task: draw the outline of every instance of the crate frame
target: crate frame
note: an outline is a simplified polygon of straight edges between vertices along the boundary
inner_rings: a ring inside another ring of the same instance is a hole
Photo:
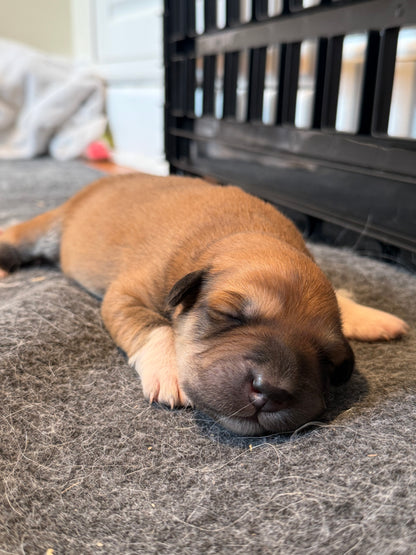
[[[267,18],[267,0],[255,0],[252,4],[252,21],[244,23],[239,22],[239,0],[227,0],[226,28],[216,29],[216,0],[205,0],[205,30],[202,35],[195,32],[195,2],[190,0],[165,0],[165,61],[166,83],[165,122],[165,149],[171,172],[209,177],[221,183],[235,183],[286,210],[303,228],[306,234],[351,245],[374,254],[403,261],[412,269],[416,268],[416,140],[387,136],[398,34],[401,28],[416,26],[416,2],[401,0],[322,0],[319,6],[302,9],[300,0],[284,0],[282,14]],[[354,134],[335,130],[343,36],[366,31],[368,38],[358,129]],[[317,39],[318,45],[312,125],[308,130],[294,126],[298,77],[300,44],[306,39]],[[261,122],[266,49],[271,44],[280,44],[280,69],[275,122],[271,126]],[[249,51],[250,68],[247,117],[242,121],[236,121],[238,52]],[[223,116],[215,118],[215,84],[216,58],[220,54],[224,55]],[[194,110],[195,86],[195,64],[197,58],[203,58],[203,115],[196,116]]]

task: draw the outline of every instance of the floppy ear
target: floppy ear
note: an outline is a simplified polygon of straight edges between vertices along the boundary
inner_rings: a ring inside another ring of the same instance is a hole
[[[355,360],[354,354],[346,338],[331,350],[327,354],[332,366],[329,376],[331,385],[335,386],[339,386],[347,382],[351,376],[354,368]]]
[[[173,287],[167,297],[167,308],[173,308],[181,304],[183,305],[185,310],[190,309],[195,303],[204,280],[207,274],[207,270],[200,270],[189,273],[179,280]]]

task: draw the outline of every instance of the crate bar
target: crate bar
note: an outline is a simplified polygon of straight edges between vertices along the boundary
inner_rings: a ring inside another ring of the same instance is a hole
[[[171,109],[177,115],[183,115],[187,110],[187,59],[184,58],[171,63],[171,71],[170,78],[171,76],[170,88],[172,92],[171,97],[172,102]]]
[[[266,47],[253,49],[250,55],[250,80],[248,106],[248,119],[252,121],[260,121],[262,117],[263,103],[263,92],[265,73]]]
[[[326,67],[328,40],[323,38],[319,40],[318,47],[317,62],[315,84],[315,93],[314,108],[312,122],[312,128],[317,129],[321,129],[324,94],[324,88]]]
[[[208,115],[214,115],[214,88],[216,65],[216,56],[212,55],[204,57],[203,68],[204,75],[203,86],[203,114]]]
[[[195,121],[195,132],[196,136],[213,140],[238,148],[260,150],[258,149],[274,150],[276,154],[285,158],[295,152],[300,162],[304,159],[323,165],[337,165],[341,167],[349,167],[351,171],[362,171],[370,173],[390,174],[416,184],[416,165],[414,161],[416,153],[416,141],[399,141],[388,138],[382,140],[364,136],[355,136],[353,141],[348,134],[299,129],[288,126],[254,126],[248,123],[225,121],[217,121],[210,118],[203,118]]]
[[[238,59],[239,55],[238,52],[229,52],[225,54],[224,84],[224,94],[223,117],[234,117],[236,113],[236,100],[237,86],[238,64]]]
[[[188,58],[186,64],[187,64],[186,71],[186,87],[187,95],[186,102],[186,114],[194,114],[194,108],[195,108],[194,104],[196,83],[195,76],[195,67],[196,63],[195,58]]]
[[[287,48],[287,44],[280,44],[280,54],[279,73],[278,94],[277,101],[276,120],[276,124],[280,125],[283,120],[283,111],[284,89],[284,79],[286,70]]]
[[[258,0],[254,2],[254,14],[257,21],[260,21],[268,17],[268,0]]]
[[[322,127],[331,129],[335,128],[340,80],[342,58],[343,40],[344,36],[332,37],[328,42],[327,52],[326,71],[323,92],[322,121]]]
[[[165,156],[169,163],[169,168],[170,172],[175,171],[171,160],[174,159],[176,138],[170,134],[168,130],[175,124],[174,119],[170,113],[171,107],[171,98],[172,94],[171,79],[172,68],[170,63],[171,47],[170,43],[172,14],[171,13],[171,0],[164,0],[163,32],[163,51],[165,71],[165,92],[164,115],[164,125],[165,129],[164,138],[164,142]]]
[[[205,31],[211,31],[217,29],[217,17],[216,0],[205,0],[204,5]]]
[[[170,27],[171,25],[169,36],[171,41],[174,40],[181,40],[186,37],[187,27],[187,0],[176,0],[173,2],[169,2],[170,6],[169,15],[170,13]]]
[[[301,43],[292,43],[287,45],[286,49],[285,72],[283,82],[282,120],[282,123],[293,124],[295,120],[297,91],[299,74],[300,52]]]
[[[386,179],[399,180],[416,186],[415,144],[406,142],[406,148],[401,148],[394,139],[378,140],[365,137],[360,140],[359,135],[352,141],[347,135],[335,133],[324,133],[311,130],[299,130],[287,127],[261,126],[254,126],[250,123],[235,123],[231,121],[217,121],[210,117],[194,120],[194,129],[186,131],[181,124],[182,118],[172,119],[168,129],[170,134],[201,142],[211,141],[239,151],[260,154],[267,152],[272,154],[275,159],[281,158],[302,165],[302,162],[316,166],[344,169],[353,174],[362,174],[378,176]],[[301,158],[292,151],[302,152]],[[407,149],[411,145],[413,149]]]
[[[365,220],[363,211],[359,216],[352,210],[334,211],[331,206],[331,201],[324,204],[313,202],[313,192],[319,192],[322,176],[296,173],[296,177],[289,172],[285,174],[286,185],[281,188],[282,180],[277,179],[272,168],[269,165],[261,183],[255,181],[252,176],[263,167],[254,165],[250,168],[246,167],[246,174],[235,171],[235,163],[231,165],[217,160],[213,160],[196,156],[191,163],[177,160],[175,162],[181,169],[201,175],[210,175],[224,183],[231,181],[238,184],[247,190],[279,205],[288,207],[301,212],[356,231],[362,233]],[[416,239],[407,233],[402,233],[396,226],[386,227],[380,219],[380,212],[378,220],[368,225],[366,229],[367,236],[416,252]],[[411,202],[413,190],[409,185],[397,182],[390,183],[382,182],[380,186],[386,195],[386,188],[398,196],[407,200],[407,206]],[[370,176],[363,176],[362,181],[365,191],[371,191],[374,185],[374,179]],[[351,198],[355,197],[360,191],[360,185],[352,184],[355,194],[350,198],[345,188],[342,192],[343,196],[347,195],[345,206],[350,206]],[[301,179],[302,189],[310,192],[307,196],[294,194],[294,185]],[[326,176],[329,181],[336,182],[340,179],[338,173],[335,169]],[[274,186],[279,182],[279,187]]]
[[[239,25],[240,23],[240,0],[229,0],[227,1],[226,10],[227,24],[228,26]]]
[[[398,8],[399,2],[392,0],[373,0],[364,2],[353,2],[349,4],[338,6],[334,4],[327,6],[323,6],[318,10],[307,10],[263,21],[245,25],[243,33],[240,28],[233,28],[217,32],[212,32],[196,38],[196,55],[206,55],[222,52],[242,50],[247,47],[256,48],[275,43],[277,36],[280,43],[300,42],[306,38],[329,38],[335,36],[343,36],[352,32],[391,28],[394,20],[394,26],[400,27],[412,25],[416,25],[416,2],[401,3],[402,9]]]
[[[187,0],[186,3],[186,13],[185,18],[186,16],[187,33],[188,37],[193,37],[196,35],[196,31],[195,26],[196,21],[195,0]]]
[[[364,76],[360,117],[358,129],[358,134],[371,134],[374,102],[374,97],[377,73],[377,63],[373,62],[379,58],[378,54],[380,42],[380,33],[375,31],[371,31],[368,36],[368,40],[364,71]]]
[[[378,72],[375,90],[374,110],[373,119],[373,134],[387,134],[388,126],[395,68],[396,56],[399,28],[391,28],[383,32],[381,41],[378,65]]]

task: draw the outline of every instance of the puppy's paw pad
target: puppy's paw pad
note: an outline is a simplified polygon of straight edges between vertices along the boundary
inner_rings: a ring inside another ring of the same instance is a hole
[[[1,267],[0,270],[0,279],[7,277],[9,275],[7,271],[2,269]]]

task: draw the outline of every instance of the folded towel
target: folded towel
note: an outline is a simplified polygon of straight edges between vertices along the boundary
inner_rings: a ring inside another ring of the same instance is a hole
[[[106,124],[106,118],[104,114],[105,96],[104,84],[89,68],[83,67],[61,58],[52,57],[15,42],[0,39],[0,159],[27,159],[48,153],[56,159],[65,160],[79,156],[89,144],[103,134]]]

